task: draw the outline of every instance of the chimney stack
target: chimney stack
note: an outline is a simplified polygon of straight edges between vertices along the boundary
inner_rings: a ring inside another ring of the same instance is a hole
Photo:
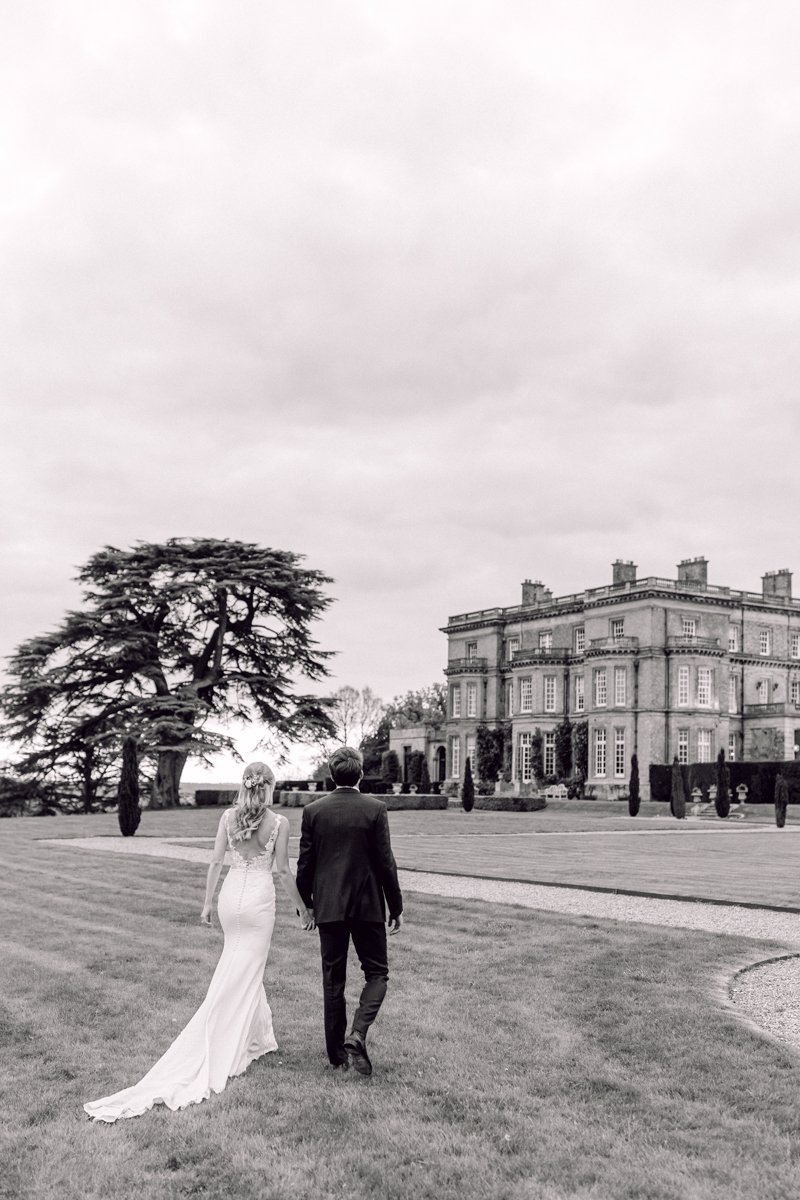
[[[695,558],[682,560],[678,565],[678,583],[694,588],[703,589],[707,587],[708,560],[701,556]]]
[[[792,599],[792,573],[787,569],[781,569],[766,573],[762,578],[762,594],[764,598]]]
[[[624,561],[618,558],[612,565],[612,570],[613,574],[612,579],[613,586],[617,586],[629,583],[635,583],[637,575],[637,565],[632,561]]]
[[[528,606],[546,603],[552,599],[552,591],[546,588],[541,581],[533,581],[526,579],[522,584],[522,605]]]

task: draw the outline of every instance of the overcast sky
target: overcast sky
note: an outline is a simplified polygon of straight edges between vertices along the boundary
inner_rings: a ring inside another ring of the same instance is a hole
[[[634,558],[643,574],[674,576],[678,559],[705,553],[712,582],[757,590],[764,570],[788,566],[800,581],[798,424],[800,420],[800,11],[793,0],[567,0],[561,1],[295,0],[36,0],[4,7],[0,32],[0,383],[3,407],[0,653],[56,624],[75,599],[74,570],[102,545],[194,535],[239,538],[305,553],[308,564],[333,576],[335,603],[317,635],[337,655],[333,684],[369,685],[383,698],[442,678],[448,614],[518,601],[520,580],[540,577],[557,595],[608,582],[613,558]]]

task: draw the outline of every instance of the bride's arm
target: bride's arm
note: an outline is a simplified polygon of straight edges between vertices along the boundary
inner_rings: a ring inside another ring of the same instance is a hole
[[[298,912],[304,929],[311,930],[315,928],[313,914],[306,906],[301,897],[289,864],[288,850],[289,832],[288,820],[279,818],[280,826],[276,838],[274,864],[274,871],[278,876],[284,890]]]
[[[227,835],[224,812],[219,823],[211,861],[207,873],[205,900],[200,919],[201,924],[211,924],[211,913],[213,897],[224,861],[227,845]]]

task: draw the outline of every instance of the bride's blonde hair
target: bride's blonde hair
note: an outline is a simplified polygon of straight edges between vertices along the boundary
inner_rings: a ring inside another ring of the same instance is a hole
[[[243,773],[242,783],[234,802],[230,824],[230,839],[234,842],[248,838],[257,830],[266,811],[267,807],[271,805],[276,780],[273,772],[269,766],[262,762],[253,762],[246,766]]]

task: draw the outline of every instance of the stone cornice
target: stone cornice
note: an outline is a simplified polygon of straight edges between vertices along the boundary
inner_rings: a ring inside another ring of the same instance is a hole
[[[800,598],[792,598],[785,602],[773,597],[765,598],[757,594],[712,587],[706,589],[682,588],[675,581],[643,579],[640,584],[622,588],[595,589],[602,594],[592,595],[593,589],[538,605],[500,607],[454,616],[440,632],[448,633],[492,627],[503,630],[506,626],[584,613],[591,610],[653,600],[666,601],[674,605],[695,605],[733,610],[746,610],[762,614],[795,617],[800,628]]]

